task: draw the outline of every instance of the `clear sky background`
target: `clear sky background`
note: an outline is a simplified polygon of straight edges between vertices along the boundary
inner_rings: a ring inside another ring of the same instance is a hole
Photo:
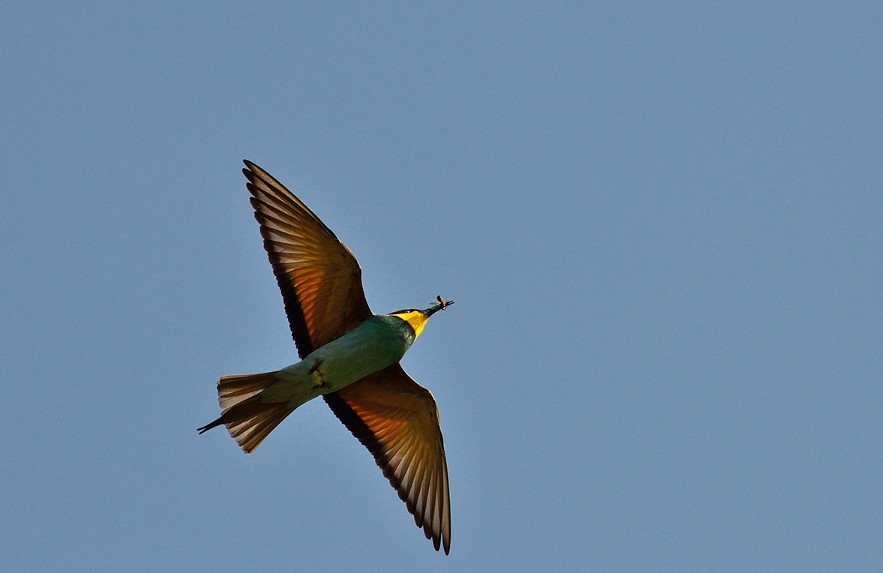
[[[7,2],[0,25],[0,147],[4,161],[0,221],[0,414],[4,435],[0,468],[0,569],[7,571],[602,571],[607,572],[882,571],[883,565],[883,10],[879,2],[616,2],[501,3],[151,2]],[[439,293],[458,304],[434,319],[404,361],[407,372],[435,393],[441,413],[452,486],[453,542],[449,557],[434,552],[366,452],[319,400],[296,411],[253,455],[245,456],[221,429],[199,437],[194,429],[218,416],[215,384],[220,375],[277,370],[297,357],[240,172],[242,158],[255,160],[296,192],[358,255],[369,301],[376,313],[427,304]]]

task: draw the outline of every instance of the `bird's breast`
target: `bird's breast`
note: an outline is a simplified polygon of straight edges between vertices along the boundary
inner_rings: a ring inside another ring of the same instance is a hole
[[[324,393],[336,391],[368,375],[399,362],[414,341],[414,331],[403,321],[397,318],[388,316],[373,316],[348,333],[318,349],[306,357],[303,361],[308,368],[313,370],[313,377],[322,382]]]

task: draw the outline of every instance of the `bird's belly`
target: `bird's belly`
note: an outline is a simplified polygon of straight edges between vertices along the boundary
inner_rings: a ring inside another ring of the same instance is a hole
[[[402,321],[385,317],[374,317],[347,334],[319,348],[307,356],[299,363],[285,369],[281,372],[293,378],[308,379],[320,395],[334,392],[375,372],[400,361],[413,341],[413,336],[409,330],[399,325]]]
[[[366,376],[401,360],[407,348],[401,340],[348,340],[344,337],[321,348],[308,357],[312,362],[313,375],[323,387],[323,393],[336,391]]]

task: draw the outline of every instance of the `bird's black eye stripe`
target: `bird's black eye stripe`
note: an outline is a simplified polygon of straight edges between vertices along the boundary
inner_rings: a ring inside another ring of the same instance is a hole
[[[417,309],[401,309],[403,310],[399,310],[389,313],[390,314],[402,314],[412,312],[419,312],[419,310]]]

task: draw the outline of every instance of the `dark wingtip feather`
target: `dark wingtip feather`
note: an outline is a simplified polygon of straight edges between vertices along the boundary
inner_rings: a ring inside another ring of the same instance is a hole
[[[338,393],[336,392],[322,396],[335,415],[373,456],[376,464],[397,493],[399,498],[405,503],[417,526],[422,529],[426,539],[431,540],[436,551],[443,548],[445,555],[449,555],[450,549],[450,534],[440,531],[437,535],[431,530],[431,519],[424,519],[415,511],[416,505],[408,500],[407,492],[403,491],[401,487],[402,483],[391,466],[383,445],[374,433]]]

